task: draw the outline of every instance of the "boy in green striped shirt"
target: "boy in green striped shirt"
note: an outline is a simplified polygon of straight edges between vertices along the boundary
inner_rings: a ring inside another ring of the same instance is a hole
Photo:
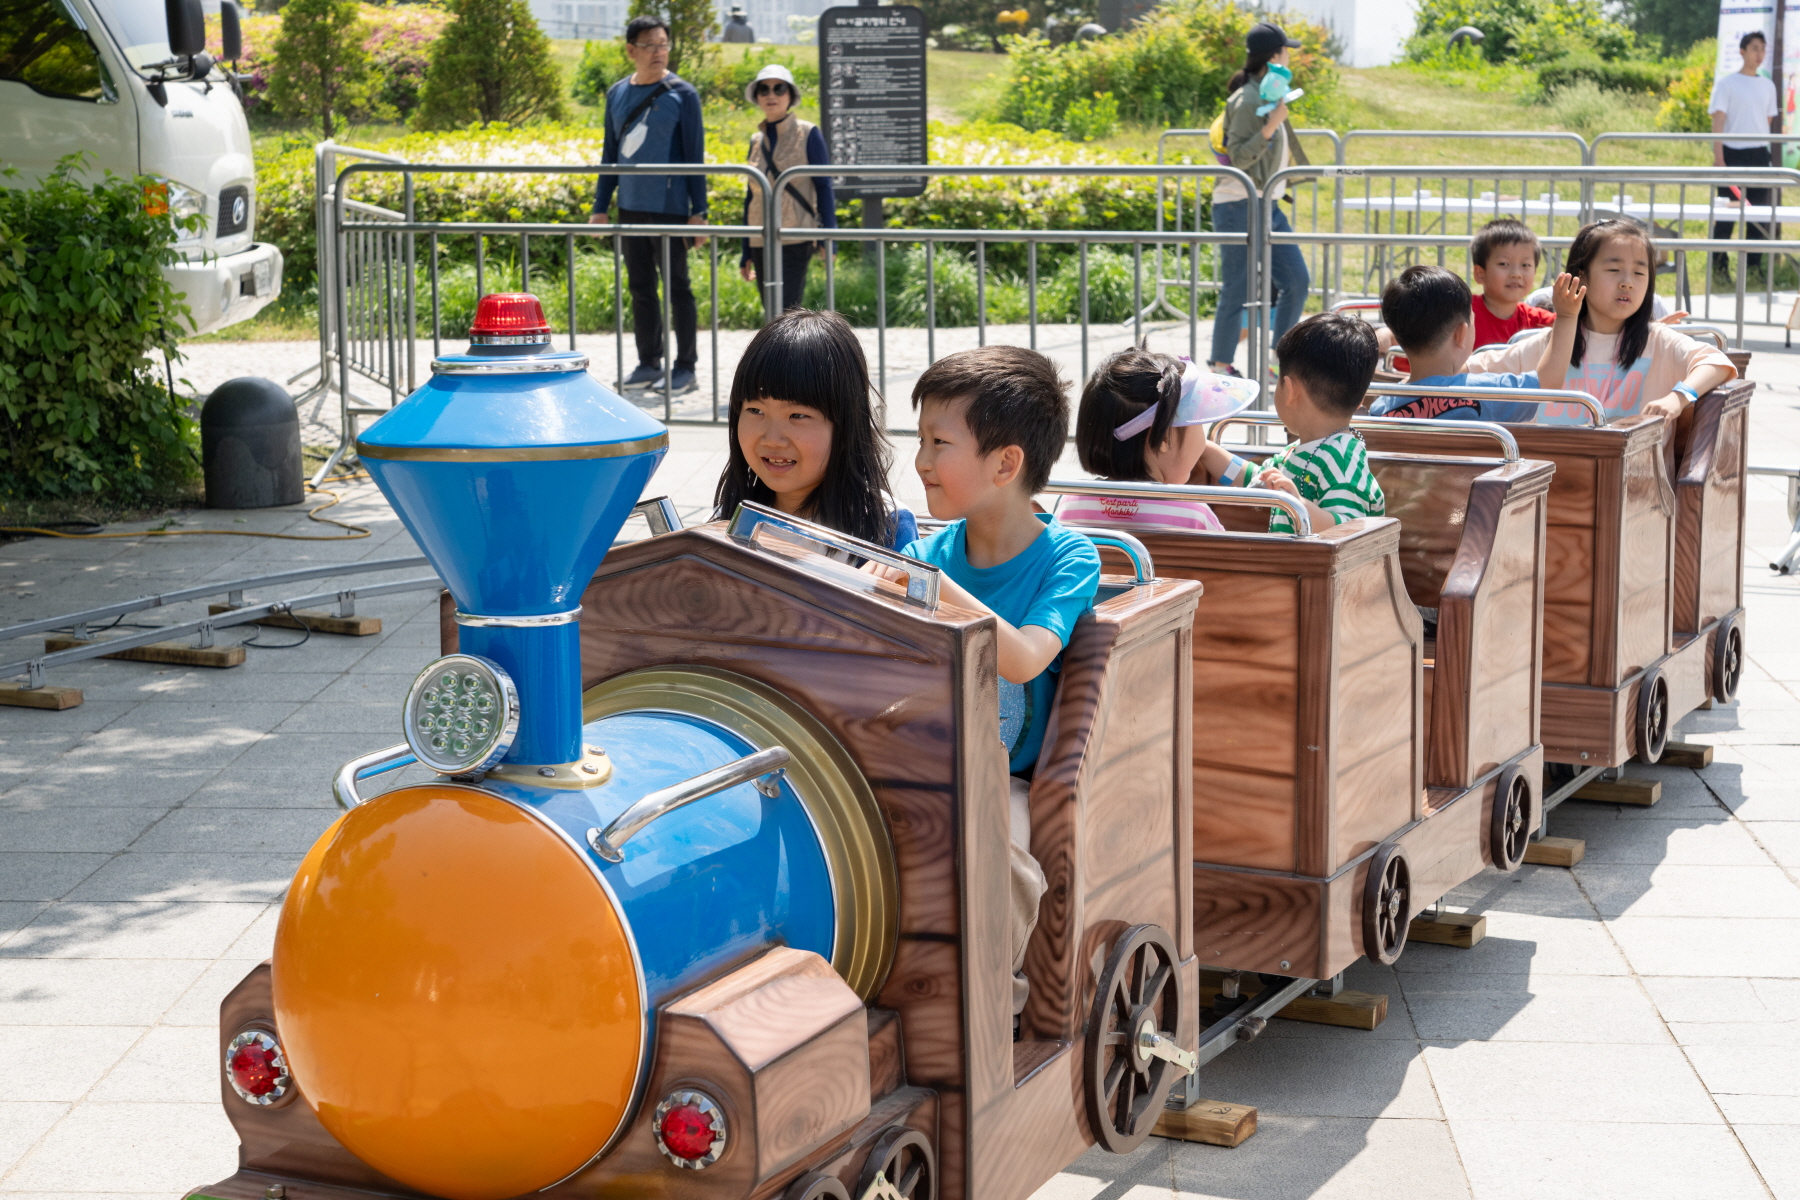
[[[1376,336],[1367,322],[1342,314],[1323,312],[1291,326],[1276,346],[1280,377],[1274,392],[1274,410],[1294,440],[1260,467],[1208,441],[1199,462],[1209,481],[1228,486],[1255,486],[1282,491],[1305,503],[1315,533],[1354,518],[1385,515],[1385,498],[1368,465],[1363,441],[1348,427],[1371,382],[1379,356]],[[1286,512],[1274,510],[1268,527],[1271,533],[1293,533],[1293,526]]]

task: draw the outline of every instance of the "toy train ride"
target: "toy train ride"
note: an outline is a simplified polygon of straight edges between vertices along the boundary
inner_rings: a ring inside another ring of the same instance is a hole
[[[1705,396],[1665,454],[1659,421],[1586,429],[1366,424],[1391,515],[1315,532],[1281,493],[1140,484],[1052,483],[1050,493],[1161,492],[1247,506],[1235,532],[1093,535],[1116,564],[1071,640],[1031,792],[1032,850],[1050,881],[1025,959],[1030,998],[1015,1024],[1007,917],[1007,764],[998,738],[993,621],[938,598],[934,568],[751,504],[724,521],[613,546],[668,446],[662,426],[590,378],[585,355],[554,351],[534,298],[484,297],[468,351],[437,359],[429,382],[363,433],[358,454],[448,587],[443,655],[415,680],[400,715],[405,742],[346,763],[333,785],[345,811],[305,856],[286,898],[272,954],[221,1005],[222,1102],[241,1140],[239,1171],[191,1200],[672,1196],[856,1200],[1022,1200],[1092,1146],[1131,1151],[1165,1110],[1195,1101],[1204,1062],[1361,957],[1393,962],[1415,914],[1485,866],[1516,870],[1544,808],[1546,763],[1609,765],[1654,756],[1675,714],[1734,689],[1744,636],[1739,588],[1746,384]],[[362,780],[416,762],[439,777],[364,798]],[[1288,506],[1297,535],[1259,533],[1268,505]],[[904,585],[856,569],[869,559],[901,567]]]

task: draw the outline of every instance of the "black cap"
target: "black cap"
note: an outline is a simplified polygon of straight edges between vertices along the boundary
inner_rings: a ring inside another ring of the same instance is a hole
[[[1295,48],[1301,47],[1301,42],[1288,37],[1279,26],[1268,22],[1261,22],[1252,27],[1246,36],[1246,47],[1251,56],[1267,58],[1272,56],[1284,47]]]

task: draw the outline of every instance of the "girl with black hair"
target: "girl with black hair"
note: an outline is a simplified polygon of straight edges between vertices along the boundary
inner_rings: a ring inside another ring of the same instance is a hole
[[[1610,421],[1641,413],[1673,419],[1700,396],[1736,377],[1736,369],[1722,352],[1654,320],[1654,264],[1657,252],[1647,229],[1630,219],[1609,219],[1582,227],[1570,248],[1565,269],[1587,287],[1564,387],[1586,392],[1598,400]],[[1537,367],[1552,331],[1546,330],[1539,335],[1470,357],[1466,369],[1471,372],[1525,372]],[[1582,424],[1588,421],[1585,409],[1572,405],[1543,405],[1537,419],[1542,424]]]
[[[893,451],[870,403],[873,392],[863,350],[850,326],[838,313],[792,309],[757,332],[739,362],[730,391],[728,461],[715,492],[715,519],[728,519],[742,501],[754,501],[867,541],[898,549],[918,537],[916,517],[893,499],[888,481]]]

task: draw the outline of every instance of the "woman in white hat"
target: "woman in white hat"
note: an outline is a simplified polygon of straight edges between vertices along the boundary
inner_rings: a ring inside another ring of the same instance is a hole
[[[765,117],[750,138],[748,160],[773,182],[781,172],[799,164],[829,164],[831,160],[822,130],[792,113],[801,95],[789,69],[776,63],[763,67],[754,81],[746,86],[745,98],[759,107]],[[835,200],[829,175],[791,180],[781,196],[780,224],[784,228],[836,228]],[[815,252],[824,256],[824,242],[784,238],[782,246],[782,310],[799,307],[803,296],[810,259]],[[756,263],[763,241],[762,237],[745,238],[740,270],[746,281],[757,279]],[[760,227],[764,220],[763,197],[758,189],[747,185],[743,224]]]

